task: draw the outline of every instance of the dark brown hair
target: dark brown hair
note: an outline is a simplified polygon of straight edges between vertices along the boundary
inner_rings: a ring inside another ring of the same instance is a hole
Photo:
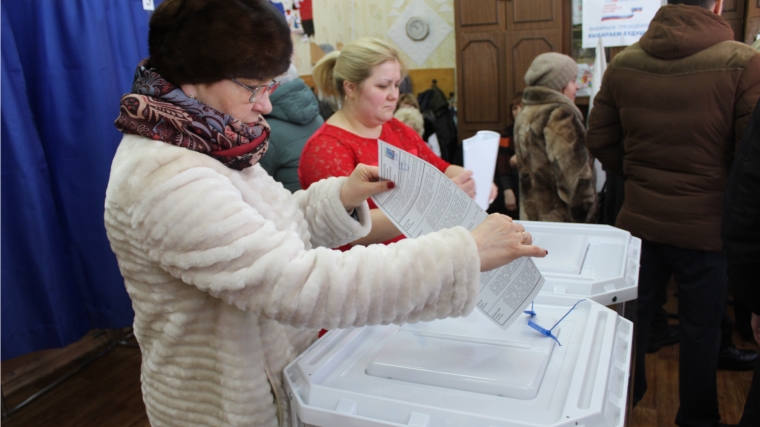
[[[149,66],[156,69],[164,78],[176,85],[210,83],[232,78],[262,80],[281,75],[288,69],[293,48],[289,27],[283,15],[266,0],[167,0],[156,8],[150,21],[148,38],[150,57]]]

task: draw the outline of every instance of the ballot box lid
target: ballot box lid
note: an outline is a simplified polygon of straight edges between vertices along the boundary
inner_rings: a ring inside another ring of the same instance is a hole
[[[534,258],[534,262],[546,280],[541,292],[569,296],[573,298],[589,298],[606,305],[629,301],[637,298],[637,291],[641,240],[633,236],[627,231],[607,225],[520,221],[532,235],[534,244],[541,246],[550,252],[545,258]]]
[[[547,294],[538,297],[533,308],[537,316],[525,315],[506,330],[499,328],[476,308],[468,317],[413,324],[376,326],[330,331],[285,368],[283,377],[295,425],[322,427],[335,426],[371,427],[386,426],[466,426],[479,427],[554,426],[620,426],[624,425],[632,339],[632,324],[613,311],[591,300],[585,300],[569,311],[575,302],[566,297]],[[570,311],[553,331],[558,341],[545,337],[527,325],[529,319],[548,328]]]

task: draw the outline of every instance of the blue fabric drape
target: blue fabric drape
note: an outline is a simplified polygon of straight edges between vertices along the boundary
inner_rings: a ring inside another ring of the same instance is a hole
[[[119,328],[132,325],[133,313],[117,264],[106,237],[103,221],[103,207],[111,161],[122,135],[113,126],[121,95],[129,91],[134,70],[139,60],[148,56],[147,41],[149,12],[143,10],[141,0],[86,0],[66,1],[40,0],[8,1],[2,0],[2,177],[1,200],[2,360],[41,349],[64,346],[82,337],[88,330],[98,328]]]

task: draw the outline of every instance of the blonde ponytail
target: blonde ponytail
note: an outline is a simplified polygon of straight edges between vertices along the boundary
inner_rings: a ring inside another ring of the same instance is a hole
[[[345,80],[361,86],[366,79],[370,76],[374,67],[390,60],[397,61],[401,68],[402,78],[407,70],[397,50],[390,44],[381,40],[372,38],[360,38],[348,44],[340,51],[331,52],[318,61],[312,74],[321,96],[325,98],[332,98],[336,101],[341,101],[345,96],[343,85]]]
[[[340,51],[333,51],[326,55],[317,62],[312,73],[313,79],[318,89],[320,96],[324,96],[342,98],[342,89],[340,89],[339,88],[334,76],[334,72],[338,58],[340,55]],[[340,83],[341,88],[342,88],[342,81]]]

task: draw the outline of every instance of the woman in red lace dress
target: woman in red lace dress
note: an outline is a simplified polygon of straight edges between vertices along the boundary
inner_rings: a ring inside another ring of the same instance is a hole
[[[340,51],[331,52],[316,64],[313,74],[315,83],[323,95],[338,98],[340,108],[307,142],[302,152],[299,168],[299,176],[302,188],[306,189],[313,183],[330,176],[349,176],[357,164],[378,165],[378,139],[418,156],[436,167],[473,198],[475,194],[475,183],[471,176],[472,172],[446,162],[434,154],[416,132],[393,117],[399,95],[399,86],[404,73],[404,66],[395,48],[379,39],[363,38],[348,44]],[[369,200],[372,228],[370,234],[340,249],[346,249],[353,245],[365,245],[382,242],[388,244],[405,238],[386,216]],[[494,187],[491,200],[497,195]]]

